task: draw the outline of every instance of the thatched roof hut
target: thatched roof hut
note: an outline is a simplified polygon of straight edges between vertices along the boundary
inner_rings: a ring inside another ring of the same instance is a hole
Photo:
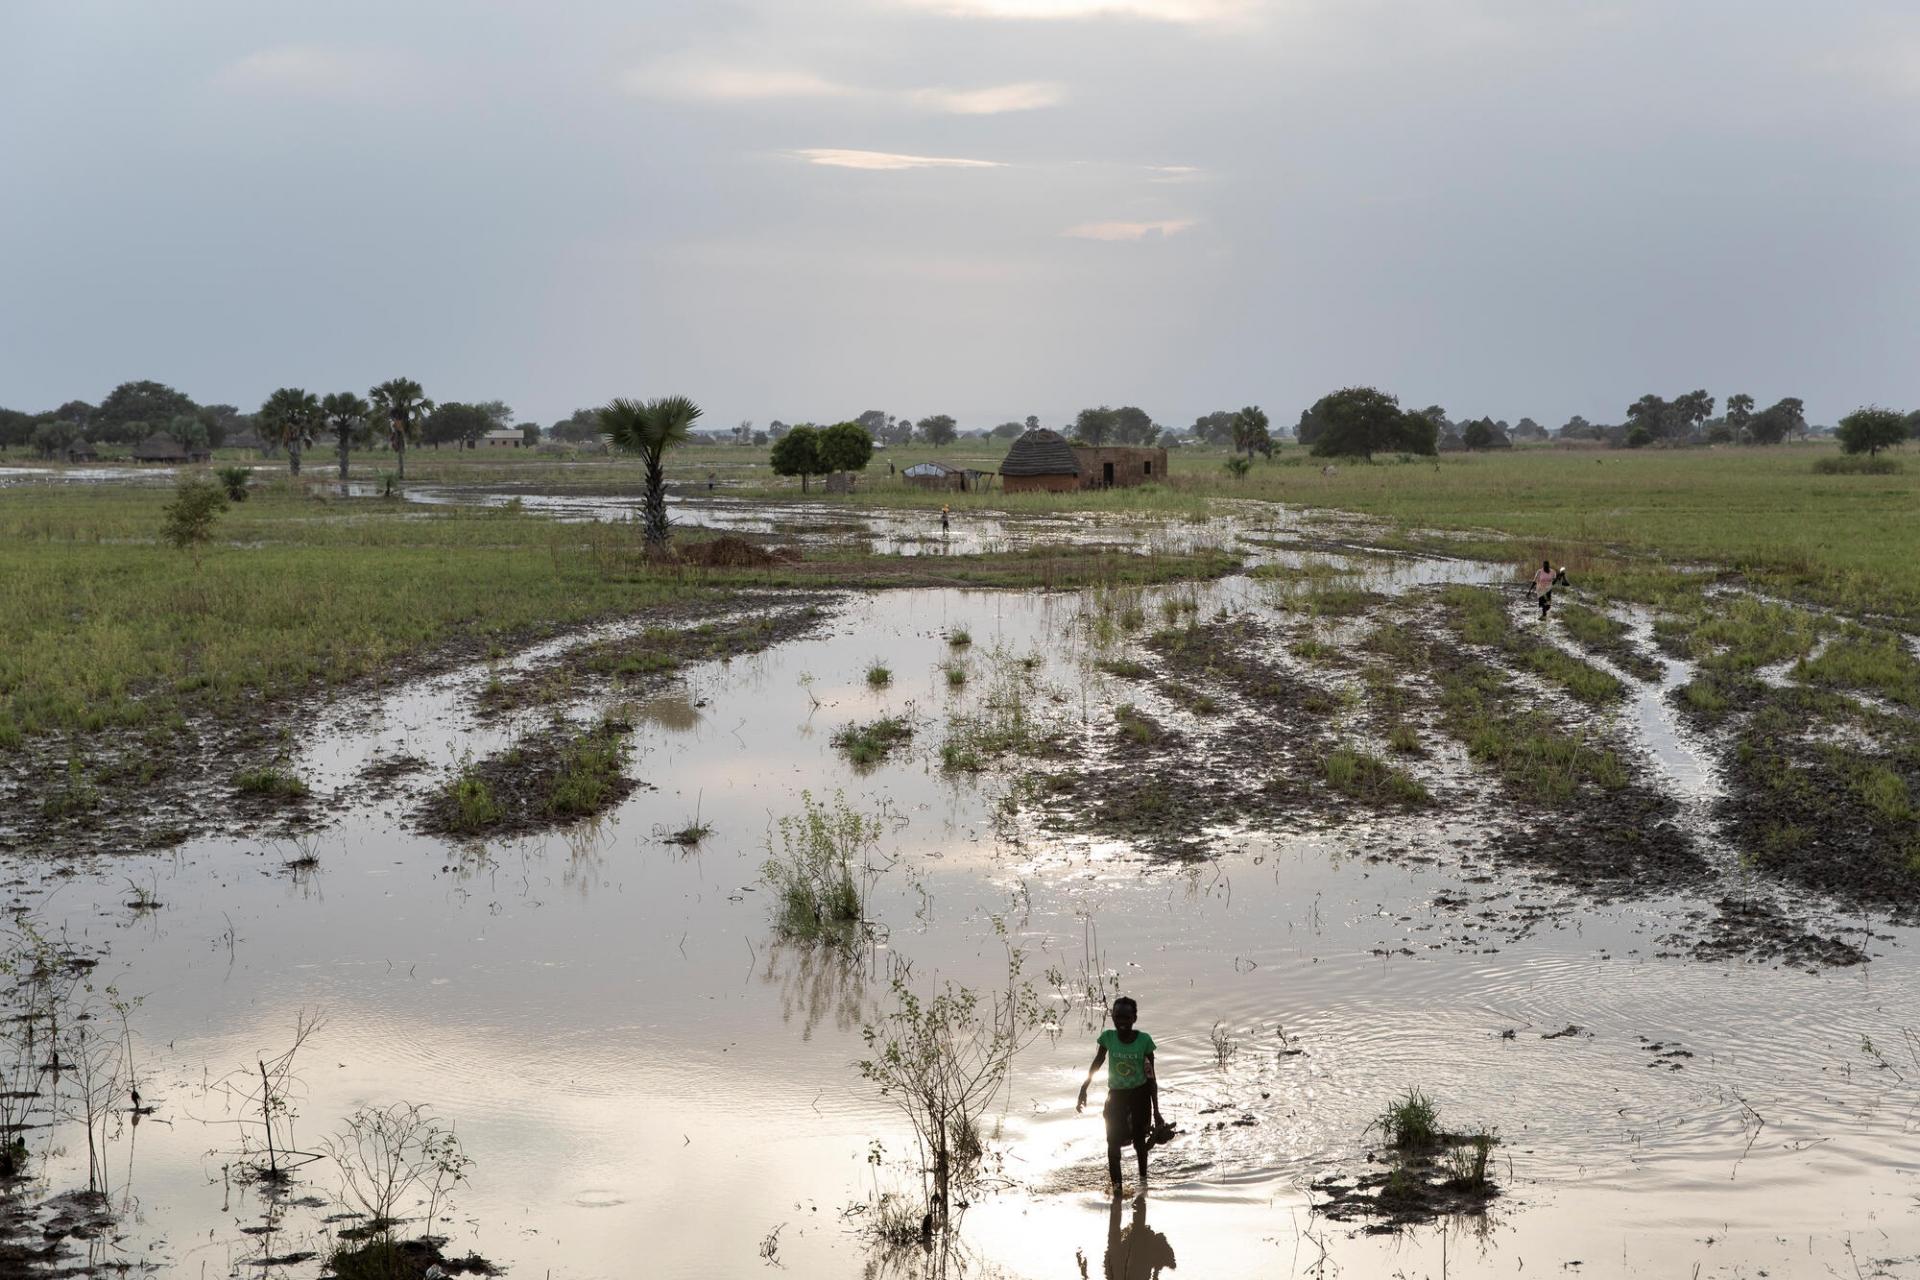
[[[1069,490],[1080,488],[1081,467],[1073,447],[1057,432],[1042,427],[1024,433],[1013,442],[999,469],[1005,491],[1014,492],[1025,490]]]
[[[97,461],[98,455],[94,445],[81,437],[72,441],[65,447],[64,456],[67,462],[74,463]]]
[[[204,448],[189,449],[172,436],[156,433],[135,447],[132,455],[135,461],[177,463],[207,461],[211,456],[209,451]]]

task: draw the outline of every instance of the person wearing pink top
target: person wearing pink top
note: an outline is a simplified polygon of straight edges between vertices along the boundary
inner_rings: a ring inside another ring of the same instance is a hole
[[[1562,585],[1570,586],[1564,566],[1556,573],[1548,560],[1543,559],[1541,569],[1534,574],[1533,585],[1540,610],[1541,619],[1545,620],[1548,615],[1553,587]]]

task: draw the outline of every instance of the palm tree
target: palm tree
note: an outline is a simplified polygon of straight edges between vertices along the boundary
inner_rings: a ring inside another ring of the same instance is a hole
[[[352,442],[357,438],[363,438],[371,408],[370,403],[351,392],[328,393],[320,405],[328,429],[337,435],[340,478],[343,490],[348,478],[349,453]]]
[[[703,411],[686,396],[669,396],[642,403],[618,397],[599,410],[600,423],[616,447],[641,455],[645,468],[644,523],[648,550],[656,554],[666,551],[669,533],[664,487],[663,456],[666,450],[686,441],[693,425]]]
[[[371,388],[370,395],[373,405],[387,420],[390,442],[398,456],[398,480],[404,482],[404,453],[409,440],[418,438],[421,421],[434,409],[434,403],[425,397],[419,383],[409,378],[395,378]]]
[[[1266,452],[1270,457],[1271,447],[1270,422],[1267,414],[1257,406],[1248,406],[1235,413],[1231,419],[1232,441],[1236,453],[1244,449],[1249,461],[1256,450]]]
[[[320,418],[320,409],[316,396],[301,389],[284,387],[273,392],[263,404],[258,416],[259,422],[271,436],[275,436],[287,448],[291,474],[298,476],[301,470],[301,452],[304,446],[311,443],[314,428]]]

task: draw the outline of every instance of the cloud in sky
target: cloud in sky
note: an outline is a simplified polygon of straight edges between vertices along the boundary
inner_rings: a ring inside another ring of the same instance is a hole
[[[854,86],[839,83],[809,71],[790,68],[762,68],[697,61],[671,61],[634,69],[621,76],[621,87],[629,93],[640,96],[711,102],[750,102],[797,98],[825,98],[861,96],[865,91]]]
[[[1188,218],[1141,221],[1104,221],[1079,224],[1062,233],[1068,237],[1111,242],[1126,242],[1169,238],[1187,231],[1197,225],[1197,219]]]
[[[1920,270],[1911,229],[1920,206],[1920,21],[1896,0],[1745,0],[1737,6],[1623,0],[1364,0],[580,0],[548,9],[457,0],[288,6],[236,0],[110,5],[10,0],[24,55],[0,83],[0,117],[36,123],[0,133],[0,172],[35,198],[0,202],[0,239],[35,249],[13,257],[0,298],[0,405],[31,410],[100,396],[125,377],[159,377],[208,402],[256,404],[277,385],[363,386],[405,370],[439,399],[503,400],[542,422],[613,395],[687,390],[718,420],[835,420],[868,407],[953,413],[969,426],[1130,401],[1171,422],[1229,404],[1303,407],[1332,386],[1368,382],[1459,415],[1612,421],[1646,391],[1803,396],[1816,423],[1868,402],[1920,405]],[[260,325],[262,280],[301,302]]]
[[[796,150],[793,154],[815,165],[866,170],[903,170],[927,168],[983,169],[1004,167],[1001,162],[957,157],[935,157],[851,149],[823,148],[804,148]]]
[[[230,90],[267,95],[353,100],[390,98],[405,92],[423,70],[415,60],[394,50],[360,46],[323,44],[284,44],[254,51],[221,68],[214,77],[215,83]]]
[[[1239,18],[1254,8],[1250,0],[897,0],[907,6],[965,16],[1019,20],[1069,20],[1117,17],[1179,23],[1203,23]]]
[[[953,115],[991,115],[1055,107],[1066,100],[1066,87],[1054,81],[1029,81],[964,88],[937,86],[899,90],[838,80],[803,68],[730,63],[694,58],[671,58],[635,68],[620,76],[621,89],[635,96],[694,102],[741,103],[815,99],[859,100],[881,108],[893,106]]]
[[[1057,82],[1035,82],[1015,83],[970,90],[935,88],[913,91],[911,101],[933,110],[956,115],[989,115],[1042,109],[1057,106],[1066,99],[1066,89]]]

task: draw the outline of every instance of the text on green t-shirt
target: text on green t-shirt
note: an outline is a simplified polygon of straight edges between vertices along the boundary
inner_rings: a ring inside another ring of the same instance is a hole
[[[1154,1052],[1154,1042],[1148,1034],[1137,1030],[1131,1043],[1122,1042],[1117,1031],[1110,1028],[1100,1033],[1097,1043],[1107,1050],[1108,1084],[1109,1090],[1130,1089],[1146,1084],[1145,1057]]]

